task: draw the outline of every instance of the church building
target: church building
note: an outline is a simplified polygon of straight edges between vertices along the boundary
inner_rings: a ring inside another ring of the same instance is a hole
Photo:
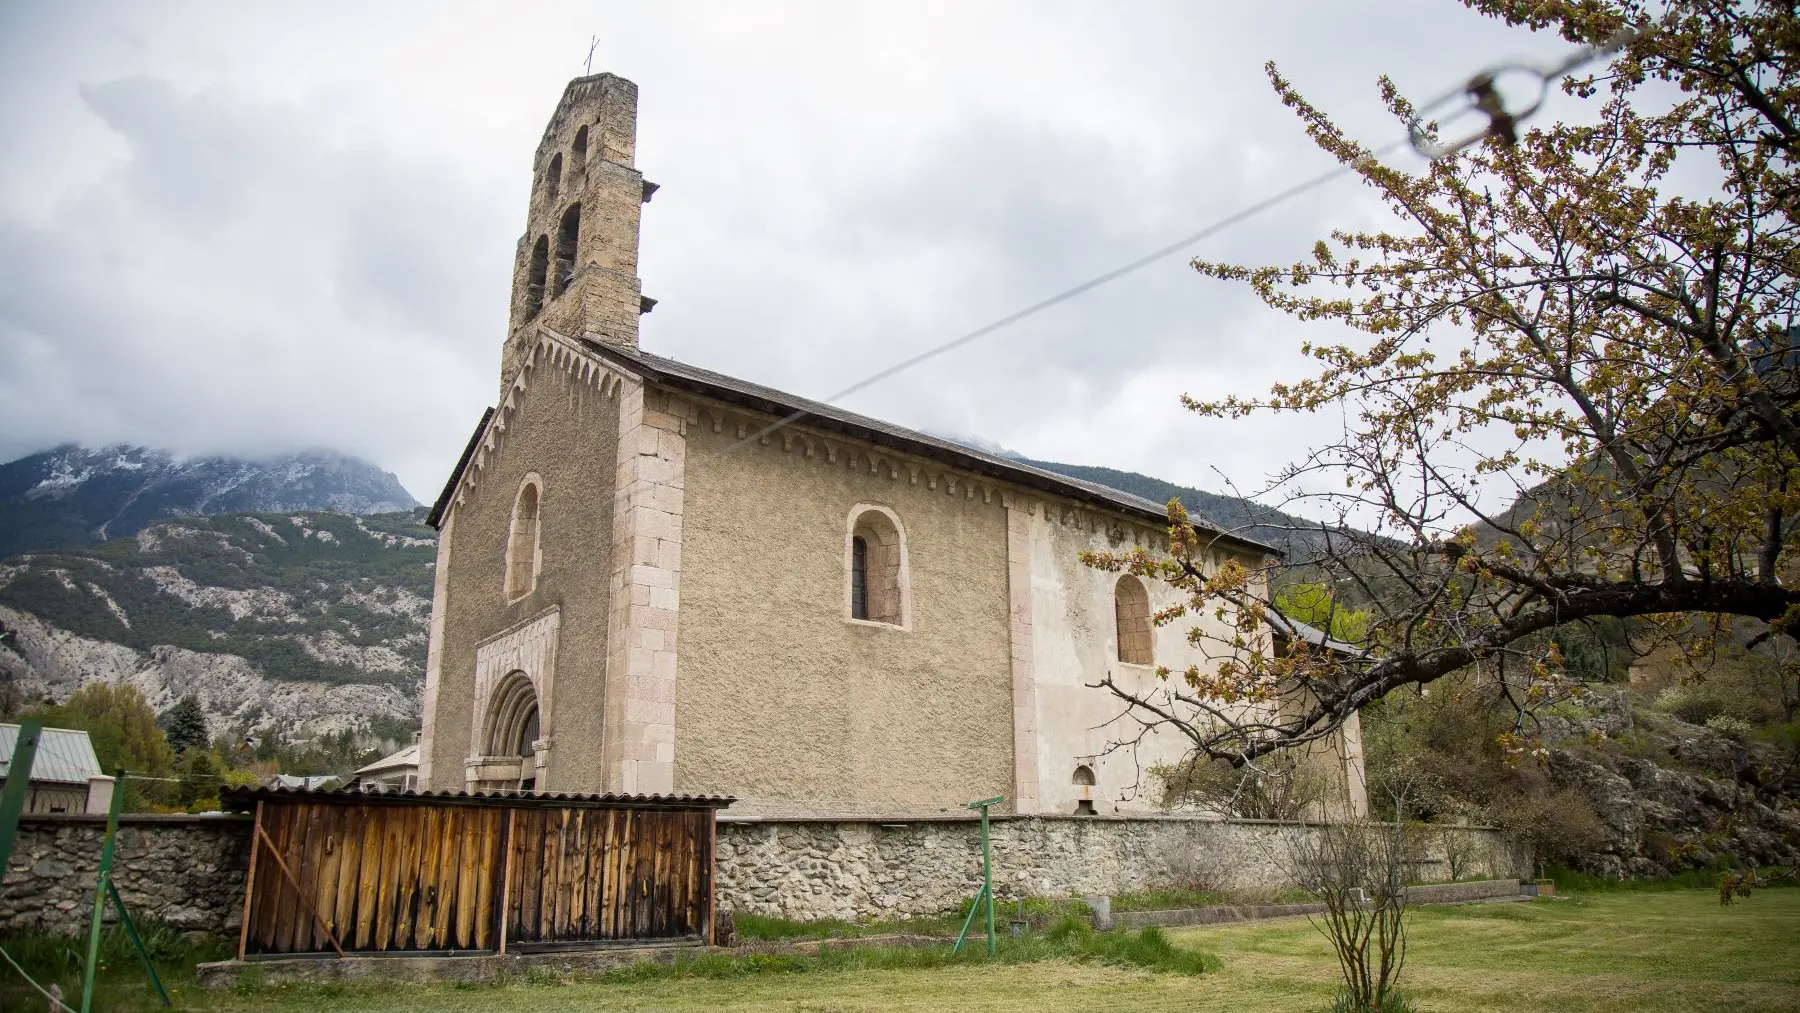
[[[430,790],[734,794],[734,812],[819,816],[929,814],[999,795],[1015,813],[1114,813],[1154,808],[1148,766],[1180,760],[1186,743],[1168,731],[1122,751],[1108,747],[1137,733],[1117,699],[1090,684],[1109,673],[1126,685],[1149,686],[1155,667],[1205,663],[1182,623],[1157,628],[1151,615],[1179,600],[1169,587],[1083,566],[1080,552],[1168,544],[1162,505],[656,355],[639,347],[639,316],[652,308],[636,277],[640,214],[656,189],[634,165],[636,85],[607,73],[570,82],[537,148],[525,233],[518,242],[498,401],[484,416],[428,520],[440,531],[417,777]],[[1271,547],[1219,531],[1210,562],[1263,560]],[[1331,755],[1347,787],[1361,786],[1360,747],[1341,738]]]

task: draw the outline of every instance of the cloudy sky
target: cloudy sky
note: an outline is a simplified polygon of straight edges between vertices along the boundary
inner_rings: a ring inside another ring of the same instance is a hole
[[[1562,53],[1564,44],[1485,21],[1448,0],[1222,3],[607,4],[112,4],[13,1],[0,13],[0,459],[66,442],[136,442],[186,453],[338,448],[392,469],[418,498],[431,499],[496,387],[514,244],[523,225],[533,149],[560,93],[598,35],[594,66],[636,80],[640,90],[638,167],[662,188],[644,215],[640,276],[658,305],[641,329],[646,349],[819,398],[876,370],[1106,270],[1330,166],[1271,95],[1260,66],[1270,59],[1360,137],[1379,144],[1398,136],[1373,88],[1384,72],[1415,98],[1432,97],[1498,59]],[[1201,421],[1180,409],[1178,395],[1257,391],[1295,370],[1305,330],[1228,286],[1199,278],[1180,255],[854,396],[845,406],[933,432],[977,435],[1035,457],[1121,467],[1207,488],[1255,484],[1329,420]],[[1330,229],[1379,223],[1367,193],[1345,179],[1191,250],[1207,258],[1289,262]]]

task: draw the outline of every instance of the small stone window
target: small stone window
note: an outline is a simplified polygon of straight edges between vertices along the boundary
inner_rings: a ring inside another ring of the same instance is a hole
[[[555,256],[553,295],[560,296],[572,281],[575,275],[580,231],[581,205],[577,203],[572,205],[565,211],[558,228]]]
[[[586,163],[588,146],[589,128],[584,124],[577,132],[573,142],[569,167],[571,181],[578,181],[585,178]]]
[[[552,202],[558,198],[561,189],[563,169],[563,155],[559,152],[552,159],[546,174],[547,191],[548,197]]]
[[[902,627],[907,627],[909,582],[906,573],[906,553],[903,532],[891,511],[881,507],[861,506],[851,513],[847,566],[848,604],[850,619]]]
[[[1117,655],[1120,662],[1138,665],[1149,665],[1154,663],[1152,628],[1148,594],[1141,580],[1131,575],[1123,575],[1115,585],[1115,608]]]
[[[522,484],[516,498],[511,522],[506,561],[506,596],[509,602],[525,597],[535,591],[535,579],[539,569],[540,483],[535,475],[530,475]]]
[[[1076,815],[1097,815],[1092,798],[1092,789],[1096,783],[1095,774],[1090,766],[1083,764],[1075,768],[1072,777],[1072,783],[1081,789],[1075,812]]]
[[[525,318],[532,319],[541,311],[544,299],[548,268],[549,247],[547,235],[540,235],[533,247],[527,278]]]

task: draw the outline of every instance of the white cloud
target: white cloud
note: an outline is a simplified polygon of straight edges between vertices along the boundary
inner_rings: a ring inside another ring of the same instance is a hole
[[[1483,21],[1447,0],[1326,6],[1296,1],[1231,10],[1181,3],[1096,7],[1028,4],[532,5],[307,5],[10,5],[0,13],[0,133],[11,140],[0,180],[0,457],[68,440],[142,442],[179,451],[254,451],[325,445],[374,459],[429,500],[494,389],[512,256],[536,140],[566,77],[578,73],[590,33],[602,36],[596,63],[640,84],[639,168],[664,188],[646,211],[640,274],[659,305],[642,330],[646,348],[815,397],[1116,264],[1328,166],[1270,94],[1259,65],[1271,57],[1362,137],[1390,138],[1372,84],[1385,71],[1418,95],[1435,93],[1498,56],[1562,48]],[[1204,423],[1179,409],[1177,394],[1259,390],[1294,366],[1301,330],[1234,289],[1196,277],[1177,257],[854,397],[848,406],[923,428],[978,433],[1036,457],[1103,463],[1215,488],[1214,467],[1248,486],[1306,444],[1308,424]],[[1212,258],[1292,259],[1328,228],[1369,220],[1368,194],[1340,182],[1196,249]]]

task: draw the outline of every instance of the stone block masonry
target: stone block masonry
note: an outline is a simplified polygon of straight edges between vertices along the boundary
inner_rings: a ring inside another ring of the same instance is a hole
[[[123,817],[115,849],[114,881],[136,921],[158,922],[177,929],[225,935],[236,932],[241,920],[244,882],[251,830],[249,818],[239,817],[133,814]],[[79,936],[87,930],[106,824],[105,815],[27,816],[23,821],[0,888],[0,932]]]

